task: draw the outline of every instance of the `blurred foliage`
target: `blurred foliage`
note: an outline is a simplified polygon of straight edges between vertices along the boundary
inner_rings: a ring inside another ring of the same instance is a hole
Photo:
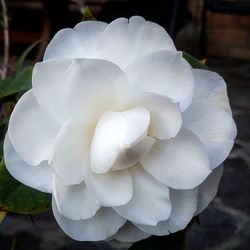
[[[82,21],[96,21],[96,19],[91,12],[88,6],[84,7],[83,7],[81,11],[83,16],[82,19]]]
[[[27,67],[14,77],[10,77],[2,80],[0,82],[0,99],[1,99],[10,95],[11,95],[24,91],[30,90],[32,85],[31,83],[32,71],[32,67]]]
[[[201,60],[201,61],[195,58],[186,52],[183,52],[183,57],[192,67],[193,68],[199,69],[203,69],[207,70],[208,69],[206,65],[205,64],[206,60],[205,62],[205,59]]]
[[[15,66],[14,71],[14,76],[16,76],[16,77],[20,74],[23,67],[25,61],[28,55],[36,45],[37,45],[42,41],[38,41],[34,43],[29,46],[21,55],[18,59]]]
[[[51,200],[51,194],[46,194],[26,186],[21,183],[13,178],[9,173],[4,163],[3,158],[0,164],[0,211],[5,211],[18,213],[25,214],[36,214],[47,210],[50,208]]]
[[[32,86],[32,80],[31,82],[32,76],[32,68],[31,66],[24,68],[24,62],[31,51],[40,41],[38,41],[27,48],[18,59],[14,68],[13,72],[13,76],[10,76],[2,80],[0,80],[0,99],[1,99],[8,96],[29,90]]]

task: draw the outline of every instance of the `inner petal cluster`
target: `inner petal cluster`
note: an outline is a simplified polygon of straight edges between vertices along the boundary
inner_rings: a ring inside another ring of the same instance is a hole
[[[150,122],[150,114],[148,110],[142,107],[136,107],[138,108],[131,109],[121,112],[115,112],[109,111],[102,115],[97,124],[93,138],[90,151],[90,163],[92,171],[96,173],[104,173],[110,170],[119,170],[130,167],[137,163],[143,156],[149,152],[155,141],[155,139],[147,135]]]

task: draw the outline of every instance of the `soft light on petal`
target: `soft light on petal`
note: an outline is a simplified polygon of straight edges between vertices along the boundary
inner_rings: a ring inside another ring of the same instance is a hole
[[[45,52],[44,59],[45,60],[54,58],[58,59],[69,58],[97,58],[96,53],[96,46],[98,42],[100,42],[99,38],[101,34],[107,25],[107,24],[103,22],[91,21],[80,22],[73,30],[69,28],[60,30],[54,37],[48,46]]]
[[[197,206],[196,215],[202,212],[209,204],[214,198],[218,190],[219,183],[223,172],[223,166],[221,165],[212,171],[212,172],[206,179],[198,188],[198,202]]]
[[[153,52],[161,50],[169,50],[176,51],[175,47],[172,40],[163,27],[155,23],[148,21],[141,17],[137,16],[132,16],[129,20],[125,18],[119,18],[110,23],[105,29],[100,37],[100,41],[101,41],[97,47],[97,52],[100,57],[111,61],[123,68],[137,58],[147,54]]]
[[[124,96],[128,90],[129,86],[129,81],[123,71],[116,65],[108,61],[97,59],[75,59],[71,65],[68,71],[61,88],[61,95],[63,96],[63,100],[68,106],[68,110],[72,118],[85,123],[90,123],[95,124],[102,114],[108,111],[121,111],[123,103]]]
[[[32,90],[25,93],[19,100],[14,109],[10,118],[9,129],[9,136],[12,143],[14,147],[16,152],[20,155],[22,159],[31,165],[37,165],[43,161],[49,160],[50,156],[52,152],[55,139],[59,131],[59,126],[50,116],[46,111],[39,106],[33,94]]]
[[[109,170],[115,163],[117,159],[124,157],[129,157],[129,153],[125,152],[131,147],[141,140],[147,133],[148,125],[149,127],[150,117],[149,112],[144,108],[137,108],[129,110],[122,112],[108,112],[102,115],[97,124],[91,146],[90,160],[91,164],[91,168],[94,172],[99,173],[103,173]]]
[[[237,131],[235,123],[231,116],[223,110],[211,105],[203,103],[193,103],[183,114],[183,127],[187,128],[193,132],[202,142],[206,149],[208,153],[210,162],[212,169],[218,166],[226,159],[230,152],[233,146]]]
[[[130,64],[124,69],[128,76],[130,80],[132,88],[137,91],[141,91],[153,93],[167,97],[172,99],[179,103],[182,111],[186,109],[190,104],[192,100],[193,96],[194,86],[194,81],[191,68],[189,64],[182,58],[182,54],[180,52],[168,51],[158,51],[139,58],[134,61]]]
[[[198,138],[191,132],[187,130],[181,130],[179,134],[175,138],[156,142],[150,151],[149,154],[142,159],[141,162],[145,170],[148,172],[158,180],[172,188],[179,189],[190,189],[195,187],[199,185],[208,175],[211,171],[209,166],[209,162],[207,154],[202,144]]]
[[[4,142],[4,156],[6,167],[12,176],[24,184],[31,187],[43,192],[52,193],[52,188],[53,172],[46,161],[41,162],[38,166],[32,166],[28,164],[24,161],[20,157],[15,151],[10,141],[9,136],[7,131]]]
[[[98,210],[96,214],[92,218],[84,220],[72,220],[65,217],[60,213],[55,202],[54,198],[52,198],[52,207],[53,213],[57,222],[65,233],[73,239],[80,241],[98,241],[105,240],[115,234],[126,222],[124,218],[120,216],[111,208],[102,208]]]
[[[169,218],[167,220],[159,222],[156,226],[150,226],[140,225],[136,224],[136,226],[145,232],[151,234],[160,236],[167,235],[183,229],[186,227],[193,217],[197,206],[197,189],[191,190],[174,190],[170,189],[170,198],[172,206],[172,211]]]
[[[86,126],[73,121],[69,121],[63,126],[58,135],[55,142],[54,151],[50,163],[50,165],[54,170],[59,179],[61,179],[65,185],[69,185],[78,184],[82,182],[84,177],[84,168],[86,168],[84,163],[88,156],[89,149],[91,140],[92,131]]]
[[[39,105],[45,109],[59,124],[63,124],[67,120],[69,116],[68,107],[62,98],[62,87],[70,67],[73,63],[73,59],[66,59],[56,60],[52,59],[54,60],[49,60],[41,62],[35,64],[32,75],[32,81],[33,91]]]
[[[169,191],[168,187],[159,182],[143,170],[143,168],[139,165],[131,167],[131,172],[133,180],[133,196],[131,200],[125,205],[114,208],[118,213],[134,223],[137,223],[149,225],[156,225],[159,221],[167,219],[169,217],[171,210],[171,204],[169,198]]]
[[[55,177],[54,179],[53,192],[54,198],[57,204],[59,210],[62,215],[68,218],[73,220],[88,219],[94,216],[97,211],[100,207],[100,206],[91,194],[84,183],[76,185],[65,186],[59,179]]]
[[[129,171],[125,169],[123,170],[111,171],[107,173],[101,174],[97,174],[93,173],[90,169],[88,169],[86,175],[85,181],[88,189],[89,189],[100,205],[108,207],[113,206],[119,206],[127,203],[131,199],[133,192],[133,188],[131,175]]]
[[[164,139],[168,139],[176,136],[180,129],[182,124],[182,120],[180,108],[178,103],[174,103],[173,101],[166,97],[160,95],[149,93],[138,93],[131,95],[127,105],[130,107],[139,106],[143,106],[149,111],[150,115],[150,124],[148,134],[153,137],[163,140]]]
[[[227,112],[231,115],[231,110],[227,93],[227,87],[225,82],[223,78],[218,74],[214,72],[206,70],[198,69],[193,69],[193,74],[195,82],[195,88],[193,101],[196,102],[203,102],[212,104],[220,108],[221,108]]]

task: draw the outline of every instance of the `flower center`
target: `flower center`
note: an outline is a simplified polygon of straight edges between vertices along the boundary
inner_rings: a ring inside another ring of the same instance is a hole
[[[90,162],[92,171],[96,173],[104,173],[110,170],[118,170],[130,167],[139,161],[150,149],[155,142],[154,138],[147,136],[150,119],[150,115],[147,109],[138,106],[137,108],[131,109],[121,112],[107,112],[102,115],[97,124],[92,141],[90,155]]]

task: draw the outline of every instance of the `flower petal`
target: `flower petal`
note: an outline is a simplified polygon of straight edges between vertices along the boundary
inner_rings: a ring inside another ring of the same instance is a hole
[[[105,29],[100,38],[100,42],[98,47],[97,45],[97,50],[100,58],[106,59],[113,62],[123,68],[131,62],[136,58],[141,56],[155,51],[164,50],[170,50],[177,51],[172,40],[163,27],[155,23],[147,21],[143,18],[138,16],[134,16],[129,19],[123,18],[119,18],[110,23]]]
[[[147,136],[144,138],[139,142],[135,145],[128,149],[124,151],[124,153],[120,155],[113,166],[112,166],[111,170],[118,170],[126,168],[131,167],[138,162],[146,155],[147,155],[150,150],[154,144],[155,143],[155,139],[151,137]]]
[[[187,130],[181,130],[179,134],[175,138],[156,142],[147,156],[142,159],[141,162],[145,170],[148,172],[158,180],[168,186],[172,188],[179,189],[190,189],[195,187],[201,183],[208,175],[211,171],[209,166],[209,162],[207,154],[202,144],[196,136],[191,132]]]
[[[144,232],[133,225],[132,223],[128,222],[123,226],[123,227],[119,229],[119,230],[114,236],[115,239],[121,242],[136,242],[149,237],[150,235]]]
[[[46,111],[39,107],[31,89],[20,98],[13,111],[10,119],[9,128],[9,136],[15,150],[21,157],[26,162],[31,165],[37,165],[41,162],[49,159],[52,152],[54,140],[59,130],[58,124],[50,117]]]
[[[125,95],[126,90],[129,86],[128,80],[124,72],[117,66],[108,61],[96,59],[75,59],[67,73],[67,76],[64,81],[62,88],[63,101],[68,105],[69,112],[73,118],[85,123],[96,123],[100,116],[107,111],[121,111],[122,109],[123,96]]]
[[[62,98],[62,87],[64,82],[67,75],[67,71],[69,70],[73,60],[69,59],[63,59],[57,60],[53,59],[49,60],[35,64],[32,75],[32,82],[34,94],[40,106],[47,110],[47,111],[58,123],[62,124],[69,116],[67,108],[68,108],[66,104]]]
[[[129,107],[142,106],[146,108],[150,113],[150,123],[149,130],[148,134],[153,137],[160,139],[168,139],[176,136],[180,129],[182,124],[182,119],[180,109],[178,104],[173,102],[168,98],[158,95],[150,93],[137,93],[131,97],[128,101]]]
[[[103,31],[107,25],[107,24],[103,22],[91,21],[80,22],[73,30],[69,28],[60,30],[54,37],[48,46],[45,52],[44,60],[55,58],[59,59],[66,58],[97,58],[96,53],[96,46],[100,39],[99,40],[100,35]]]
[[[170,189],[170,196],[172,207],[172,211],[169,218],[167,220],[159,222],[156,226],[150,226],[140,225],[136,224],[136,226],[145,232],[149,234],[161,236],[176,232],[185,228],[193,217],[197,206],[197,189],[191,190],[174,190]]]
[[[84,220],[72,220],[65,217],[60,213],[55,202],[54,198],[52,198],[52,207],[53,213],[57,222],[64,232],[69,236],[75,240],[82,241],[97,241],[104,240],[114,235],[126,222],[126,220],[117,214],[113,209],[109,208],[102,208],[98,210],[94,217]]]
[[[79,184],[77,185],[65,186],[59,179],[55,177],[54,180],[53,192],[54,198],[57,204],[58,209],[62,215],[68,218],[73,220],[88,219],[94,216],[97,211],[100,207],[100,206],[96,201],[89,191],[84,183]]]
[[[156,225],[159,221],[167,219],[169,217],[171,210],[171,204],[169,198],[169,191],[168,187],[159,182],[143,170],[143,169],[139,164],[130,169],[132,175],[133,181],[133,196],[131,200],[125,205],[114,208],[118,213],[132,222],[137,223],[149,225]]]
[[[221,165],[212,171],[212,172],[207,178],[198,188],[198,200],[197,209],[195,215],[196,215],[202,212],[209,204],[214,198],[215,197],[218,190],[219,183],[223,172],[223,166]]]
[[[59,133],[55,142],[54,151],[50,163],[50,165],[54,170],[58,178],[62,180],[65,185],[71,185],[78,184],[82,182],[84,177],[84,169],[86,167],[84,163],[88,154],[89,149],[91,140],[91,136],[92,132],[88,127],[82,124],[79,124],[74,121],[68,121],[62,128]]]
[[[126,169],[117,171],[112,171],[102,174],[98,174],[92,173],[89,168],[87,171],[85,180],[87,187],[91,192],[100,205],[109,207],[113,206],[117,206],[125,204],[131,199],[133,191],[132,180],[130,172]]]
[[[148,111],[144,108],[137,108],[129,110],[120,113],[118,112],[107,112],[101,116],[97,124],[91,146],[90,158],[92,172],[93,171],[97,173],[102,173],[106,172],[113,166],[120,155],[125,155],[128,148],[129,148],[142,138],[147,132],[150,120],[150,116]]]
[[[193,69],[193,74],[195,82],[195,88],[193,101],[196,102],[204,102],[212,104],[220,108],[221,108],[231,115],[231,109],[229,104],[229,100],[227,94],[227,87],[225,82],[223,78],[218,74],[214,72],[206,70],[198,69]]]
[[[233,146],[236,135],[236,126],[234,121],[229,114],[222,110],[212,105],[203,103],[193,103],[183,114],[183,126],[191,131],[201,140],[205,147],[208,153],[210,162],[212,169],[218,166],[226,159],[230,152]]]
[[[192,100],[194,88],[194,81],[191,68],[189,64],[182,58],[182,54],[180,52],[168,51],[158,51],[139,58],[134,61],[130,64],[124,70],[127,74],[131,82],[132,86],[135,90],[140,91],[148,92],[156,94],[173,99],[179,103],[182,111],[186,109],[190,104]]]
[[[12,176],[19,181],[26,185],[43,192],[52,193],[52,188],[53,172],[52,170],[45,161],[41,162],[38,166],[31,166],[21,159],[15,151],[13,147],[9,138],[8,131],[4,141],[4,156],[6,167]]]

